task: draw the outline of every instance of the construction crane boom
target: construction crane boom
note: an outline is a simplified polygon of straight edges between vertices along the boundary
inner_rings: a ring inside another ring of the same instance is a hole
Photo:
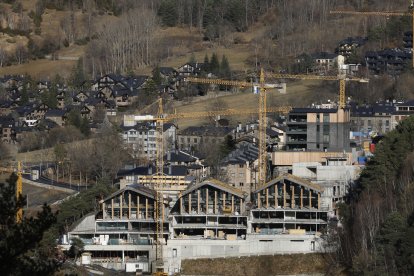
[[[270,74],[268,75],[275,78],[284,79],[292,79],[315,80],[322,80],[335,81],[339,80],[339,87],[340,85],[339,94],[339,107],[341,108],[345,108],[346,104],[345,89],[345,81],[349,81],[368,82],[370,80],[367,79],[355,77],[349,77],[344,74],[340,74],[335,76],[333,75],[322,76],[318,75],[312,75],[296,74],[298,75],[290,74]]]
[[[411,1],[411,3],[410,7],[408,7],[412,10],[409,12],[403,12],[383,11],[344,11],[342,10],[330,11],[331,14],[336,14],[353,15],[374,16],[388,16],[386,17],[393,16],[411,16],[412,18],[412,31],[414,35],[414,12],[413,1]],[[412,51],[413,56],[412,59],[412,66],[414,69],[414,51]]]

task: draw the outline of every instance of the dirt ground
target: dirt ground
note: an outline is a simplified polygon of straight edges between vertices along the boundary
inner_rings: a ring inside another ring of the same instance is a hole
[[[182,263],[182,275],[253,275],[325,275],[327,271],[327,265],[326,256],[323,254],[293,254],[291,255],[259,256],[250,257],[230,258],[204,259],[194,260],[184,260]],[[341,275],[340,271],[334,275]]]

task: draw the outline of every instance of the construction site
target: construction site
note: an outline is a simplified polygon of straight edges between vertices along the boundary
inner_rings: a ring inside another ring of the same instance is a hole
[[[161,99],[157,116],[147,115],[125,115],[125,123],[130,126],[144,122],[154,122],[156,130],[156,172],[130,181],[123,181],[120,190],[100,201],[100,211],[86,217],[62,238],[61,246],[68,251],[71,239],[79,237],[85,245],[81,264],[98,264],[108,268],[133,272],[137,271],[169,274],[180,273],[183,260],[196,259],[301,253],[326,252],[332,250],[327,243],[328,223],[335,218],[335,202],[342,199],[347,189],[342,188],[342,194],[334,191],[339,182],[346,186],[351,182],[337,173],[345,165],[351,165],[353,156],[340,151],[341,145],[332,140],[333,146],[329,148],[329,140],[321,141],[327,147],[313,152],[301,150],[268,152],[266,135],[267,113],[276,112],[291,114],[292,122],[296,113],[289,107],[268,107],[266,101],[266,85],[263,69],[258,83],[251,83],[213,79],[189,78],[188,81],[209,84],[219,84],[245,86],[258,86],[260,91],[258,96],[259,108],[255,110],[228,110],[182,114],[164,114]],[[247,190],[225,182],[210,178],[184,178],[166,173],[164,162],[165,141],[163,124],[173,119],[225,115],[247,114],[258,114],[258,155],[255,164],[257,172],[254,176],[256,184]],[[340,101],[336,111],[330,110],[332,120],[325,116],[324,109],[307,110],[303,115],[303,127],[309,121],[316,125],[341,125],[333,128],[332,137],[342,135],[349,122],[348,110],[345,104],[345,77],[329,77],[341,81]],[[300,163],[313,174],[302,177],[291,175],[296,162]],[[329,175],[331,181],[323,181],[326,176],[316,177],[323,167],[331,168],[333,173]],[[270,179],[269,163],[276,164],[276,175]],[[316,78],[307,76],[279,75],[288,78]],[[296,120],[290,133],[295,134],[297,124]],[[318,171],[314,163],[321,165]],[[357,173],[352,173],[352,179],[356,177]]]

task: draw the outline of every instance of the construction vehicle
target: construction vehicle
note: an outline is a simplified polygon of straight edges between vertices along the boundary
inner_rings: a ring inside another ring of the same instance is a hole
[[[404,12],[383,11],[346,11],[340,10],[334,11],[330,11],[331,14],[356,15],[369,16],[384,16],[388,17],[393,16],[411,16],[412,18],[412,26],[413,36],[414,34],[414,1],[411,1],[408,11]],[[414,69],[414,58],[412,58],[412,66]],[[414,51],[413,54],[414,56]]]

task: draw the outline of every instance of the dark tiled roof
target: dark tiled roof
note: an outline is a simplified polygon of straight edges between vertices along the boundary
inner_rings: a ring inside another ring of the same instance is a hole
[[[195,162],[197,159],[193,156],[187,153],[182,151],[176,150],[177,151],[172,151],[168,152],[165,156],[165,160],[169,162]]]
[[[293,108],[291,112],[289,113],[336,113],[337,111],[337,109],[331,108],[333,109],[323,108]]]
[[[311,56],[313,59],[333,59],[337,57],[338,55],[334,53],[323,52],[319,52],[317,53],[312,53]]]
[[[66,110],[58,109],[50,109],[52,110],[48,110],[45,114],[45,117],[61,117],[65,115],[67,111]]]
[[[180,135],[199,136],[216,136],[221,137],[227,135],[231,133],[233,129],[229,127],[224,127],[204,126],[191,126],[181,132]]]
[[[237,149],[233,150],[230,154],[225,157],[222,162],[225,164],[243,164],[247,162],[252,162],[256,160],[257,160],[259,151],[257,146],[251,143],[246,142],[242,142],[237,145]]]

